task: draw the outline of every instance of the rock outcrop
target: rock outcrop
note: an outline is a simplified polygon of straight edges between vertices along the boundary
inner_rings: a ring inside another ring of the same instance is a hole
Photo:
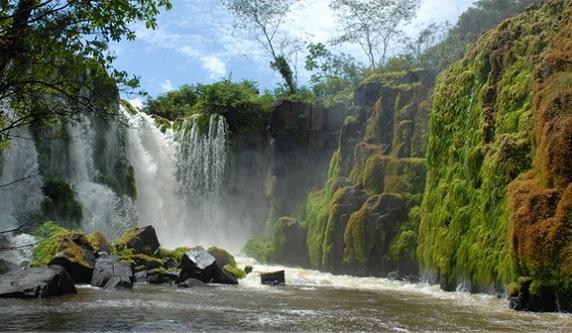
[[[569,303],[572,280],[572,239],[569,233],[572,210],[572,175],[571,171],[572,123],[572,2],[563,0],[541,1],[520,15],[510,18],[482,36],[465,57],[442,74],[435,90],[428,145],[428,163],[427,184],[421,212],[418,250],[422,267],[435,273],[444,289],[453,290],[460,281],[469,281],[471,291],[503,290],[509,284],[515,308],[535,311],[570,310]]]
[[[154,255],[160,246],[155,230],[152,226],[144,226],[142,227],[131,227],[128,231],[124,233],[122,237],[116,241],[116,245],[118,248],[125,247],[132,249],[137,254]]]
[[[13,271],[0,275],[0,298],[44,298],[62,295],[75,294],[76,290],[73,282],[70,276],[64,268],[56,265],[47,267],[26,269]]]
[[[70,232],[58,236],[56,241],[58,249],[57,251],[50,261],[48,265],[58,265],[65,268],[75,283],[83,283],[87,284],[91,282],[93,269],[95,264],[95,254],[92,246],[87,237],[83,234],[76,232]]]
[[[135,279],[132,268],[128,263],[120,262],[117,257],[103,253],[100,253],[98,258],[96,259],[91,281],[91,285],[108,289],[128,289],[132,288]]]

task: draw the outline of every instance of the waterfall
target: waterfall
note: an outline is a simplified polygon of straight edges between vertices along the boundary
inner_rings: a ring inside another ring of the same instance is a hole
[[[139,224],[144,225],[150,224],[155,227],[162,244],[168,247],[202,245],[206,246],[217,245],[239,251],[249,236],[243,227],[233,218],[234,212],[225,210],[225,183],[229,157],[227,144],[228,128],[224,118],[217,115],[210,115],[206,129],[201,128],[201,117],[192,117],[186,120],[178,130],[169,129],[164,133],[160,131],[152,117],[143,113],[131,116],[129,135],[129,159],[134,168],[138,193],[137,206]]]
[[[43,197],[41,193],[42,182],[39,173],[37,153],[31,133],[26,127],[20,127],[9,131],[10,141],[8,147],[0,156],[0,231],[13,229],[26,221],[29,215],[39,211]],[[35,243],[34,237],[24,234],[16,235],[11,233],[0,235],[0,245],[7,247],[13,247],[18,249],[11,251],[0,251],[0,272],[7,269],[14,269],[24,266],[31,255],[32,247],[26,246]]]
[[[40,215],[46,214],[43,205],[46,199],[42,190],[46,179],[53,179],[68,184],[75,193],[75,199],[81,206],[83,217],[77,226],[86,232],[100,231],[112,239],[120,235],[127,227],[136,223],[135,204],[129,196],[121,192],[121,177],[115,174],[129,168],[127,158],[121,153],[125,148],[121,138],[124,130],[118,125],[122,120],[104,121],[90,115],[82,114],[66,123],[40,128],[18,127],[9,131],[8,147],[0,152],[0,230],[10,230],[22,224],[41,221]],[[23,234],[9,233],[0,235],[1,246],[18,247],[18,251],[0,251],[0,269],[17,267],[30,257],[32,247],[20,247],[34,242],[34,237]],[[11,117],[15,115],[9,108],[3,107],[5,117]],[[66,221],[51,217],[65,225]]]
[[[100,231],[112,239],[121,235],[127,227],[136,224],[135,203],[127,196],[116,193],[112,188],[98,181],[102,174],[96,167],[96,158],[104,158],[104,156],[96,156],[94,149],[98,136],[105,136],[108,132],[107,139],[114,138],[109,134],[117,133],[117,129],[112,126],[110,131],[102,132],[97,130],[89,117],[83,115],[79,119],[69,123],[68,128],[71,138],[69,146],[69,174],[65,175],[65,179],[69,181],[76,192],[83,211],[82,229],[87,232]],[[114,148],[118,143],[108,139],[107,145]]]
[[[176,137],[179,144],[178,155],[177,173],[181,188],[182,194],[186,196],[187,200],[195,205],[200,204],[202,200],[213,200],[220,196],[224,180],[227,163],[227,125],[223,117],[214,114],[210,116],[208,129],[207,133],[202,134],[197,116],[184,121],[182,128]]]

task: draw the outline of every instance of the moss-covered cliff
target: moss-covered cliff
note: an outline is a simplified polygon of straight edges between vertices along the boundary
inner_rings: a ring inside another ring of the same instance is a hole
[[[353,102],[334,112],[349,114],[338,133],[338,144],[332,156],[327,177],[322,189],[304,190],[298,185],[296,196],[306,196],[305,203],[295,210],[291,207],[290,211],[281,210],[281,214],[289,213],[296,219],[286,218],[276,219],[272,226],[272,240],[266,243],[262,241],[251,242],[248,247],[249,253],[267,259],[301,265],[342,273],[366,275],[383,275],[395,270],[403,274],[416,273],[415,250],[416,246],[418,213],[425,181],[425,164],[424,160],[427,124],[430,110],[429,96],[433,82],[432,77],[424,71],[375,74],[367,78],[355,92]]]
[[[570,233],[572,206],[571,202],[572,124],[572,2],[561,0],[541,2],[520,15],[507,20],[483,36],[462,60],[440,75],[434,94],[427,157],[427,182],[421,213],[418,255],[422,268],[436,273],[444,289],[452,289],[460,282],[468,282],[474,292],[510,284],[520,276],[532,278],[531,293],[539,296],[544,290],[569,291],[571,284],[572,239]]]

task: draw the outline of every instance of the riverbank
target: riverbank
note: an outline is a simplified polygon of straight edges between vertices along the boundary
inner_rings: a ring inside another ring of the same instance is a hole
[[[549,313],[542,314],[519,312],[507,309],[506,300],[489,295],[441,291],[437,285],[431,286],[424,283],[414,284],[380,278],[362,278],[334,275],[311,270],[262,265],[249,258],[238,258],[238,266],[253,265],[254,271],[236,286],[210,285],[206,287],[182,289],[167,285],[135,284],[131,291],[112,291],[86,286],[78,286],[78,294],[36,301],[0,300],[3,309],[0,318],[2,331],[103,331],[107,330],[130,331],[183,331],[187,330],[220,331],[391,331],[403,332],[434,331],[509,332],[513,331],[544,332],[566,332],[572,325],[572,315]],[[286,269],[286,286],[279,288],[260,285],[259,272]]]

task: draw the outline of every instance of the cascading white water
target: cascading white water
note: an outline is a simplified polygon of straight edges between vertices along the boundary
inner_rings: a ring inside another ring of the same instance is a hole
[[[179,131],[167,130],[164,134],[160,131],[152,117],[143,113],[131,116],[129,135],[129,159],[134,168],[138,193],[137,206],[139,224],[155,226],[162,245],[169,247],[200,245],[220,245],[233,250],[240,250],[248,236],[238,223],[232,219],[232,212],[225,211],[223,190],[228,163],[227,125],[223,117],[216,115],[210,116],[207,133],[201,133],[200,124],[197,118],[187,119]]]
[[[38,166],[37,153],[31,133],[27,128],[21,127],[10,131],[10,142],[8,148],[2,152],[2,158],[0,180],[0,230],[4,231],[13,229],[26,222],[26,214],[33,213],[39,210],[43,196],[41,191],[42,183]],[[0,260],[11,269],[23,266],[31,254],[32,246],[35,241],[34,237],[26,234],[16,235],[12,233],[2,235],[0,242],[3,246],[15,249],[10,251],[0,251]]]
[[[95,167],[95,156],[93,150],[95,145],[96,135],[102,135],[94,129],[90,119],[86,116],[82,116],[77,120],[68,124],[68,128],[71,138],[69,149],[69,166],[70,174],[66,177],[78,195],[78,200],[82,205],[83,217],[81,225],[82,229],[87,232],[100,231],[113,239],[122,234],[126,228],[136,223],[136,217],[135,206],[131,198],[118,194],[106,185],[97,182],[98,172]],[[111,147],[117,142],[107,142]]]
[[[187,196],[187,200],[200,205],[200,201],[216,199],[220,195],[224,180],[227,163],[227,125],[223,118],[214,114],[209,118],[209,127],[207,133],[202,133],[197,118],[192,118],[184,122],[181,129],[176,138],[179,145],[178,154],[177,177],[180,183],[182,193]]]

